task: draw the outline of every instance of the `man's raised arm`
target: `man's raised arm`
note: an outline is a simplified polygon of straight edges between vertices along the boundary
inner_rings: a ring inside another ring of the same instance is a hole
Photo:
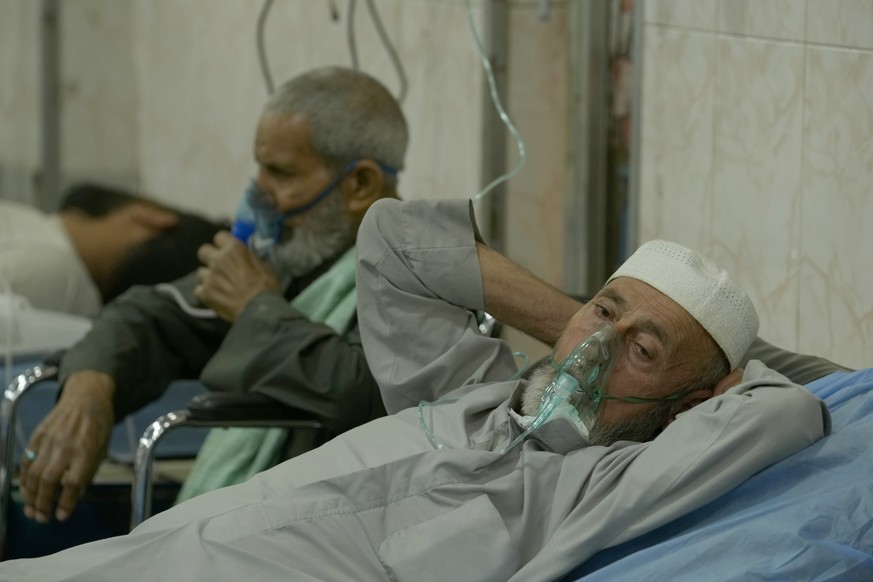
[[[554,345],[570,319],[583,304],[578,302],[489,247],[480,242],[476,246],[482,274],[486,311],[500,321],[529,335],[549,345]]]

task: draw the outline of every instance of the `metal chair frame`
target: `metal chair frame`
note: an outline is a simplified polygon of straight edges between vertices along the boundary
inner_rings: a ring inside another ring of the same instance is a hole
[[[131,496],[131,530],[152,515],[153,467],[156,448],[161,439],[171,430],[181,427],[240,427],[285,428],[294,431],[293,447],[286,454],[293,456],[317,446],[324,437],[325,431],[322,423],[315,418],[260,394],[208,392],[193,398],[187,409],[171,412],[161,416],[151,424],[140,438],[134,460],[134,473]]]
[[[2,402],[0,402],[0,456],[0,554],[5,552],[11,488],[15,469],[14,462],[15,430],[18,407],[20,400],[30,388],[39,382],[55,379],[59,370],[55,364],[41,364],[27,369],[13,379],[4,391]]]
[[[207,392],[194,398],[187,408],[165,414],[151,423],[139,440],[134,460],[134,469],[131,487],[131,529],[148,517],[152,510],[153,469],[157,444],[172,430],[179,427],[275,427],[295,430],[292,446],[286,454],[293,455],[316,446],[325,433],[321,422],[262,395]],[[0,559],[6,547],[7,526],[10,512],[11,493],[15,470],[14,457],[18,408],[23,396],[37,383],[57,379],[58,365],[43,363],[27,369],[13,378],[5,390],[0,405],[0,496]]]

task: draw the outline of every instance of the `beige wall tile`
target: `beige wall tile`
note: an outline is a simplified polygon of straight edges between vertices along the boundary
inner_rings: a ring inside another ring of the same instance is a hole
[[[641,243],[654,238],[669,239],[707,253],[710,249],[711,183],[713,166],[713,103],[716,78],[716,40],[711,36],[647,26],[644,37],[643,95],[642,104],[640,198],[639,226]]]
[[[712,0],[642,0],[645,21],[653,23],[711,31],[716,29],[716,2]]]
[[[407,157],[407,171],[402,183],[403,196],[411,198],[470,198],[480,189],[484,73],[479,54],[470,32],[467,13],[463,4],[448,4],[394,0],[384,4],[383,17],[387,29],[393,16],[395,26],[389,31],[408,74],[410,90],[403,107],[410,125],[411,141]],[[367,34],[362,22],[362,43],[366,38],[368,51],[382,53],[381,62],[374,61],[381,78],[390,85],[397,78],[374,32]],[[482,10],[474,4],[474,19],[480,34],[482,30]]]
[[[133,29],[132,8],[130,2],[107,2],[103,0],[78,0],[75,11],[60,7],[61,25],[61,128],[62,175],[65,183],[79,179],[96,179],[130,187],[137,186],[138,169],[136,150],[136,87],[133,57]]]
[[[807,73],[805,141],[803,178],[805,184],[802,207],[803,227],[800,290],[800,349],[825,355],[845,365],[863,367],[873,365],[873,294],[869,293],[873,285],[873,230],[870,223],[873,218],[873,95],[873,54],[810,47]]]
[[[801,188],[801,163],[804,51],[800,46],[722,38],[719,42],[720,57],[716,87],[715,159],[713,189],[712,258],[735,275],[750,295],[758,310],[761,321],[761,336],[784,347],[796,349],[796,331],[799,222],[798,207]]]
[[[873,49],[873,3],[869,0],[807,0],[807,42],[866,49]]]
[[[718,0],[718,31],[723,32],[761,38],[787,40],[802,42],[805,37],[806,13],[806,3],[802,0]]]
[[[213,10],[209,19],[201,18],[202,11],[208,10],[204,2],[170,3],[135,0],[137,78],[139,89],[138,119],[139,129],[139,161],[144,189],[210,215],[227,217],[233,212],[248,179],[254,172],[252,147],[256,118],[268,94],[258,65],[254,34],[257,12],[250,4],[237,0],[222,1],[220,10]],[[279,31],[271,25],[267,27],[268,52],[272,57],[274,79],[281,83],[286,73],[276,67],[277,55],[287,52],[297,55],[301,41],[295,34],[286,34],[288,41],[281,53],[276,44]],[[301,6],[300,16],[292,21],[297,25],[308,24],[305,7]],[[286,21],[287,16],[278,10],[270,23]]]
[[[642,137],[640,241],[660,235],[701,249],[735,274],[750,292],[762,318],[761,336],[785,347],[824,356],[853,367],[869,366],[873,345],[873,300],[870,295],[873,240],[868,223],[873,215],[873,55],[868,50],[854,51],[814,46],[818,43],[867,48],[873,3],[809,0],[809,45],[798,32],[805,3],[720,1],[718,33],[685,33],[650,23],[645,27]],[[771,42],[742,36],[764,36],[792,42]],[[695,189],[703,183],[704,202]],[[717,42],[717,51],[705,46]]]
[[[508,183],[506,192],[507,234],[505,254],[555,286],[562,287],[564,279],[564,256],[565,198],[568,186],[568,96],[567,13],[566,7],[553,4],[548,21],[540,20],[535,12],[528,9],[516,8],[510,12],[509,91],[504,103],[525,143],[527,159],[524,169]],[[505,336],[514,349],[524,352],[533,360],[540,359],[549,349],[535,339],[507,330]],[[513,139],[507,135],[508,169],[514,168],[518,161],[517,146]]]
[[[3,129],[0,133],[0,163],[8,172],[10,168],[25,168],[32,171],[38,164],[39,159],[40,103],[38,34],[39,26],[39,4],[30,0],[4,0],[0,8],[0,85],[0,119]]]
[[[525,144],[527,159],[524,169],[508,183],[507,194],[507,252],[512,258],[555,285],[561,286],[563,281],[563,213],[567,183],[568,129],[567,92],[567,27],[565,9],[556,6],[551,9],[551,19],[546,22],[541,21],[530,11],[514,10],[511,16],[512,38],[525,38],[525,43],[510,43],[509,61],[510,65],[509,95],[505,103]],[[512,170],[518,160],[516,142],[507,137],[508,164]]]

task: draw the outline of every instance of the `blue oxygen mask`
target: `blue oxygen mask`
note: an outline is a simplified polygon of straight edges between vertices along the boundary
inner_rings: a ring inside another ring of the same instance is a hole
[[[274,247],[281,243],[284,230],[285,215],[277,209],[268,196],[258,185],[254,180],[250,180],[243,197],[238,206],[234,222],[230,232],[237,238],[248,245],[251,250],[261,259],[267,258]]]
[[[593,426],[604,392],[606,383],[619,354],[621,343],[619,334],[612,324],[606,322],[581,342],[560,362],[551,364],[555,369],[555,376],[544,391],[539,404],[537,415],[524,432],[514,439],[501,453],[507,452],[533,432],[551,420],[563,417],[571,423],[585,436]]]

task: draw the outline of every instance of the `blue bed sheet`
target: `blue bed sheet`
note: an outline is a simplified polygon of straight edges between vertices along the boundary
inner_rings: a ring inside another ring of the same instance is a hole
[[[594,582],[638,581],[642,580],[717,581],[734,580],[873,581],[873,368],[851,373],[836,373],[809,384],[808,388],[828,403],[833,423],[831,435],[808,448],[764,470],[719,499],[648,534],[599,553],[573,571],[567,579]]]

